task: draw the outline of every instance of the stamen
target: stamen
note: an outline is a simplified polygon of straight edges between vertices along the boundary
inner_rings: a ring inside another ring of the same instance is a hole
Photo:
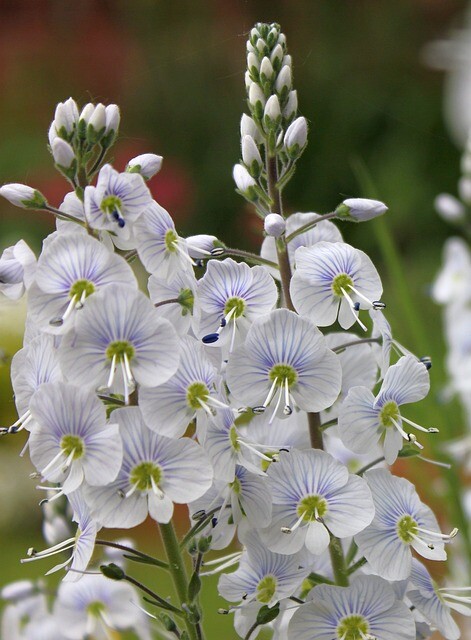
[[[190,242],[188,242],[188,239],[185,239],[186,244],[189,248],[194,250],[204,255],[209,256],[209,257],[213,255],[212,252],[206,250]]]
[[[225,562],[236,557],[239,558],[242,556],[242,552],[238,551],[226,555],[226,556],[208,561],[203,561],[202,564],[204,566],[210,566],[220,564],[221,562]]]
[[[271,462],[272,460],[271,458],[262,453],[257,450],[252,446],[240,438],[237,438],[237,442],[241,445],[245,446],[247,448],[254,454],[260,458],[266,461]]]
[[[182,249],[183,248],[179,246],[178,240],[174,240],[171,244],[178,253],[188,261],[189,261],[192,266],[197,266],[194,261],[189,255],[189,254]]]
[[[165,496],[163,491],[159,488],[152,474],[150,477],[151,481],[152,489],[154,493],[159,499],[163,500]]]
[[[231,408],[226,404],[216,398],[212,397],[213,396],[208,396],[208,398],[206,398],[206,403],[211,406],[212,405],[219,408],[226,409]]]
[[[51,556],[74,547],[76,541],[75,537],[71,537],[49,548],[39,552],[33,548],[29,548],[26,555],[29,557],[20,560],[21,563],[24,563],[43,558]]]
[[[403,416],[401,416],[403,421],[412,426],[423,432],[428,433],[439,433],[439,429],[437,428],[432,427],[428,428],[423,427]]]
[[[219,340],[219,333],[212,333],[206,335],[202,338],[202,342],[205,344],[211,344]]]
[[[123,380],[124,390],[124,396],[125,404],[128,405],[129,403],[129,386],[128,381],[127,374],[124,362],[124,359],[121,359],[120,362]]]
[[[232,353],[235,341],[236,331],[236,320],[234,317],[233,324],[232,334],[231,341],[229,351],[229,353]]]
[[[418,531],[427,535],[431,537],[435,537],[444,541],[444,542],[451,541],[459,532],[458,528],[454,528],[449,534],[444,534],[440,532],[435,532],[421,527],[417,527]]]
[[[115,353],[112,357],[110,372],[106,387],[107,386],[108,390],[113,384],[116,368],[116,361],[117,357]]]
[[[420,358],[420,362],[422,362],[428,371],[429,370],[430,370],[432,366],[432,360],[430,356],[424,356]]]
[[[200,398],[197,398],[197,400],[206,413],[210,416],[212,416],[216,413],[214,407],[213,409],[208,406],[208,404]]]
[[[367,327],[364,325],[355,311],[354,307],[355,307],[354,303],[350,296],[348,294],[343,287],[339,287],[342,293],[347,301],[350,309],[355,319],[364,331],[367,331]]]
[[[289,384],[287,378],[285,378],[284,383],[285,383],[284,388],[285,386],[285,405],[283,411],[284,415],[288,416],[292,414],[293,410],[290,404]]]
[[[295,524],[291,527],[282,527],[280,528],[281,532],[286,534],[290,534],[296,530],[301,524],[304,519],[304,517],[307,512],[303,512],[299,517]]]
[[[136,483],[131,486],[131,487],[124,495],[123,497],[126,498],[130,497],[138,488],[137,483]]]
[[[74,309],[76,305],[78,297],[76,293],[71,299],[62,317],[57,317],[50,320],[49,324],[53,326],[62,326],[65,321],[69,318]]]
[[[432,543],[428,543],[423,540],[418,536],[416,534],[410,533],[409,535],[419,544],[425,547],[430,550],[434,550],[436,548],[435,547]]]
[[[283,388],[284,387],[280,386],[278,397],[275,408],[269,421],[269,425],[271,425],[278,411],[281,401],[283,393]]]
[[[51,468],[55,466],[58,461],[64,456],[64,453],[61,449],[52,459],[46,466],[42,471],[42,475],[45,476]]]
[[[450,463],[447,463],[440,461],[433,460],[425,457],[419,454],[417,457],[421,460],[426,462],[443,468],[450,469],[453,467]]]
[[[130,365],[129,358],[126,352],[124,352],[124,357],[123,355],[125,369],[128,380],[128,382],[130,386],[134,385],[134,378],[131,369]]]
[[[276,385],[278,381],[278,377],[275,377],[275,378],[270,389],[264,402],[262,406],[263,406],[264,410],[270,403],[271,402],[276,391]]]
[[[218,567],[209,571],[198,574],[201,576],[207,576],[214,575],[221,572],[230,567],[238,563],[242,554],[243,553],[239,552],[231,558],[224,562]],[[221,559],[216,560],[218,561],[214,561],[214,564],[220,561]],[[206,565],[210,563],[205,563]]]
[[[373,307],[374,305],[374,303],[370,300],[356,288],[352,285],[350,283],[349,287],[355,294],[368,304]]]

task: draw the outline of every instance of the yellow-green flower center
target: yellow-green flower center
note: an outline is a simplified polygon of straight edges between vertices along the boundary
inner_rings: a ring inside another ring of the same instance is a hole
[[[342,290],[343,288],[348,294],[350,290],[350,285],[354,285],[353,279],[347,274],[343,273],[335,276],[331,284],[331,288],[335,296],[340,297],[344,295]]]
[[[241,317],[244,313],[246,307],[246,303],[242,298],[236,297],[232,297],[227,300],[225,305],[224,312],[225,317],[228,313],[232,312],[231,318],[235,319]]]
[[[270,460],[261,459],[260,461],[261,465],[261,469],[266,472],[270,465],[273,458],[279,454],[279,450],[275,450],[273,451],[265,451],[263,452],[266,457],[270,458]]]
[[[328,507],[327,501],[322,496],[316,495],[309,495],[300,500],[297,507],[297,513],[300,518],[303,514],[303,520],[308,521],[312,521],[318,518],[322,518],[327,513]]]
[[[186,395],[187,401],[188,406],[193,409],[197,410],[202,408],[201,401],[205,404],[210,394],[210,393],[206,385],[202,382],[193,382],[188,386]]]
[[[363,640],[365,636],[369,633],[369,626],[368,622],[364,616],[357,614],[352,614],[341,619],[336,629],[338,640]]]
[[[164,240],[167,251],[172,252],[172,253],[177,251],[178,236],[174,229],[168,229],[166,233],[165,234],[165,238]]]
[[[143,491],[152,490],[154,486],[158,486],[160,481],[162,480],[162,470],[155,462],[142,462],[132,469],[129,479],[131,484],[136,486],[138,490]]]
[[[277,583],[277,579],[271,575],[267,575],[258,582],[257,589],[257,594],[256,599],[260,602],[265,604],[269,603],[272,599],[276,591]]]
[[[122,202],[120,198],[114,195],[109,195],[102,199],[100,206],[101,210],[108,214],[112,214],[115,212],[121,212]]]
[[[400,418],[400,414],[398,406],[396,402],[391,400],[384,404],[380,412],[379,416],[380,424],[384,427],[394,427],[394,421],[398,422]]]
[[[193,316],[194,300],[194,294],[190,288],[181,289],[177,299],[182,309],[181,310],[182,315],[185,316],[189,313]]]
[[[295,369],[291,366],[287,364],[277,364],[273,366],[268,375],[271,382],[276,381],[276,386],[284,386],[287,380],[288,387],[292,387],[297,381],[298,375]]]
[[[414,540],[414,536],[418,534],[418,527],[417,522],[408,514],[401,517],[397,523],[396,528],[398,536],[403,543],[407,544],[411,544]]]
[[[129,341],[122,340],[111,342],[106,350],[106,357],[111,361],[115,355],[118,361],[123,360],[125,355],[127,356],[128,360],[131,360],[135,353],[135,350],[133,346]]]
[[[74,282],[69,291],[69,297],[72,298],[76,296],[79,300],[85,292],[85,298],[95,292],[95,288],[94,284],[90,281],[85,279],[81,279]]]
[[[236,477],[232,483],[230,483],[230,486],[234,493],[236,494],[240,494],[241,490],[241,485],[240,480]]]
[[[92,616],[97,618],[101,617],[102,613],[104,612],[106,608],[103,602],[98,601],[94,601],[90,603],[89,603],[87,607],[87,613]]]
[[[232,448],[237,452],[239,452],[241,448],[241,447],[238,441],[238,436],[236,428],[234,425],[232,425],[229,432],[229,436]]]
[[[83,440],[80,436],[69,434],[62,437],[61,441],[60,446],[65,456],[68,457],[73,453],[73,460],[81,458],[84,454],[85,449]]]

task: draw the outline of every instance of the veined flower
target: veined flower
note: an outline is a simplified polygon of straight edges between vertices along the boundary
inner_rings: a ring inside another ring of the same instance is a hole
[[[410,576],[412,564],[411,547],[423,557],[434,560],[446,560],[444,544],[450,542],[457,532],[456,528],[449,534],[442,534],[432,510],[420,501],[413,484],[406,479],[393,476],[387,469],[375,469],[365,473],[365,477],[370,487],[375,508],[375,515],[370,525],[354,537],[359,548],[359,552],[366,557],[373,571],[388,580],[404,580]]]
[[[34,338],[24,347],[15,354],[12,360],[11,371],[12,386],[15,394],[15,402],[19,418],[7,431],[14,432],[26,428],[30,431],[35,425],[29,408],[31,399],[42,384],[49,382],[60,382],[63,378],[59,363],[58,355],[54,337],[46,334],[41,334]]]
[[[170,280],[180,272],[190,270],[194,260],[189,255],[185,240],[178,235],[173,220],[168,212],[153,200],[146,209],[135,227],[136,245],[139,256],[144,266],[148,272],[155,275],[163,280]]]
[[[460,636],[460,630],[450,614],[453,609],[466,616],[471,616],[471,587],[440,588],[431,577],[426,567],[413,557],[410,581],[414,588],[407,591],[407,596],[411,602],[427,621],[437,628],[447,640],[458,640]]]
[[[107,164],[100,169],[96,186],[86,186],[84,193],[84,206],[87,223],[93,228],[110,232],[123,241],[128,240],[131,236],[131,226],[141,215],[146,207],[152,202],[152,196],[141,175],[134,173],[120,173]]]
[[[64,373],[70,381],[78,385],[100,387],[115,389],[116,368],[121,368],[122,385],[119,390],[123,390],[126,403],[136,382],[144,386],[156,386],[165,382],[174,374],[178,366],[180,349],[177,335],[168,321],[160,318],[146,296],[134,288],[114,284],[106,287],[92,296],[76,321],[75,326],[64,338],[59,351],[60,362]]]
[[[87,487],[85,496],[94,518],[107,527],[130,528],[140,523],[149,515],[158,522],[168,523],[173,515],[173,502],[186,503],[196,499],[203,495],[210,487],[213,475],[211,466],[201,447],[196,443],[188,438],[176,440],[152,432],[144,423],[140,409],[136,406],[115,410],[112,414],[112,419],[118,421],[123,442],[123,463],[116,479],[105,487]]]
[[[253,321],[264,316],[272,310],[276,303],[278,296],[276,286],[271,276],[260,266],[250,267],[244,263],[238,263],[228,258],[220,262],[213,260],[209,261],[205,275],[198,283],[198,294],[201,311],[199,334],[205,344],[219,343],[230,344],[229,353],[233,350],[235,344],[244,338],[247,330]]]
[[[382,285],[377,271],[369,257],[363,252],[347,244],[338,242],[319,242],[311,247],[300,247],[295,254],[296,270],[291,281],[290,291],[294,306],[299,313],[311,319],[317,326],[329,326],[337,320],[342,328],[349,329],[356,321],[366,332],[366,328],[359,318],[359,309],[369,309],[375,306],[382,294]]]
[[[62,483],[62,488],[53,499],[64,493],[68,494],[76,490],[84,480],[90,485],[104,485],[115,479],[121,465],[122,457],[122,447],[117,424],[107,424],[105,407],[95,396],[86,390],[62,382],[42,384],[30,402],[31,413],[38,426],[31,433],[29,444],[31,459],[41,475],[49,481]]]
[[[327,585],[317,585],[312,592],[313,601],[299,607],[289,623],[288,638],[299,640],[416,640],[416,633],[414,619],[408,608],[404,603],[397,600],[394,591],[386,581],[376,576],[360,576],[348,587],[339,587]]]
[[[399,409],[400,405],[419,401],[427,395],[430,385],[427,367],[413,356],[403,356],[395,365],[389,368],[384,378],[380,392],[375,398],[369,388],[359,386],[351,388],[340,409],[338,422],[339,434],[346,447],[357,453],[364,453],[370,450],[379,442],[383,446],[385,459],[388,464],[393,464],[403,444],[403,439],[423,448],[413,433],[407,433],[403,427],[403,422],[424,433],[437,433],[437,428],[425,428],[402,416]]]
[[[73,583],[62,583],[59,588],[54,607],[54,614],[62,630],[64,639],[80,640],[88,635],[98,639],[108,639],[112,630],[123,631],[133,629],[139,622],[141,618],[141,613],[138,606],[138,597],[132,586],[126,583],[109,580],[100,574],[96,575],[84,575],[80,581]]]
[[[269,551],[262,542],[257,532],[253,530],[244,536],[244,547],[237,570],[233,573],[222,575],[218,584],[218,590],[221,596],[232,602],[240,602],[242,607],[256,601],[259,606],[266,605],[270,607],[280,600],[292,596],[300,586],[303,580],[310,571],[301,565],[299,556],[287,556]]]
[[[269,549],[282,554],[294,554],[306,546],[311,553],[319,555],[328,547],[330,540],[330,533],[340,538],[349,537],[362,530],[372,521],[374,514],[374,507],[369,489],[365,481],[357,476],[350,474],[345,466],[335,460],[328,454],[319,450],[311,450],[301,451],[293,450],[288,453],[281,452],[277,463],[271,464],[267,471],[273,501],[271,525],[262,532],[263,538]]]
[[[273,400],[275,407],[272,416],[277,415],[280,408],[280,414],[290,415],[296,405],[303,410],[315,412],[323,410],[332,404],[339,394],[341,382],[341,368],[337,356],[327,348],[322,334],[311,321],[285,309],[279,309],[254,322],[248,333],[244,344],[233,352],[227,365],[227,383],[230,391],[238,401],[253,407],[256,413],[263,413]]]
[[[81,579],[88,565],[94,550],[94,546],[97,532],[100,527],[90,516],[90,512],[84,500],[80,489],[69,494],[68,498],[73,510],[73,519],[78,525],[75,536],[66,539],[46,550],[39,552],[33,549],[28,550],[28,557],[20,561],[24,563],[47,558],[72,550],[71,556],[48,571],[46,575],[54,573],[66,567],[68,569],[63,581],[66,582],[75,582]]]
[[[185,335],[189,332],[190,328],[195,332],[199,321],[199,302],[197,296],[197,281],[192,270],[180,271],[176,273],[170,282],[162,279],[154,275],[150,276],[148,282],[148,289],[151,301],[153,302],[159,316],[168,320],[176,330],[179,335]]]
[[[151,430],[169,437],[179,437],[184,434],[190,422],[196,417],[198,422],[198,418],[203,413],[211,415],[217,409],[228,407],[218,397],[216,386],[218,378],[215,368],[207,358],[202,344],[190,336],[184,336],[181,342],[181,354],[179,366],[176,372],[167,382],[151,389],[141,389],[139,402],[145,422]]]
[[[63,332],[71,326],[76,310],[81,309],[88,297],[103,288],[112,284],[137,287],[136,279],[132,270],[123,258],[111,252],[100,242],[87,234],[59,234],[49,242],[40,256],[29,298],[29,310],[31,317],[43,330],[53,332]]]
[[[35,268],[36,256],[24,240],[20,240],[14,246],[6,248],[3,252],[0,258],[0,292],[12,300],[18,300],[24,293],[31,283]]]

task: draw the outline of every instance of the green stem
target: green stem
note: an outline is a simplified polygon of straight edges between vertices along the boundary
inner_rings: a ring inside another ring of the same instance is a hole
[[[320,413],[308,413],[308,420],[310,440],[312,448],[317,449],[324,450],[320,417]]]
[[[164,609],[170,611],[175,614],[181,616],[185,615],[183,611],[172,605],[157,594],[138,581],[131,577],[132,576],[125,575],[122,579],[132,584],[138,588],[149,596]]]
[[[176,592],[181,606],[187,603],[188,599],[188,578],[184,562],[172,522],[166,524],[160,523],[159,526],[162,539],[165,549],[171,574]],[[199,640],[199,635],[195,625],[185,616],[185,622],[190,640]]]
[[[314,221],[307,223],[298,229],[294,231],[289,235],[285,239],[286,243],[288,243],[296,237],[303,233],[307,232],[316,226],[320,222],[334,218],[338,217],[337,216],[336,212],[330,212],[330,213],[322,215]]]
[[[180,549],[183,549],[190,540],[210,522],[215,513],[219,511],[221,507],[216,507],[208,512],[199,520],[193,526],[184,536],[180,543]]]
[[[250,640],[250,638],[255,630],[257,629],[259,625],[258,622],[255,622],[249,629],[245,637],[244,636],[244,640]]]
[[[329,579],[321,575],[314,572],[311,572],[308,577],[308,580],[314,583],[319,584],[325,584],[334,585],[335,583]]]
[[[278,270],[279,268],[278,264],[250,252],[238,249],[224,247],[224,253],[220,255],[227,255],[244,258],[249,261],[254,263],[259,264],[265,265],[274,269]]]
[[[277,256],[280,273],[281,285],[283,296],[285,306],[294,312],[294,308],[290,294],[291,267],[287,248],[286,239],[282,236],[276,239],[276,243]],[[278,178],[278,169],[276,156],[269,156],[267,152],[267,182],[269,195],[272,202],[271,207],[271,212],[276,214],[283,215],[281,193],[277,186]]]
[[[336,586],[349,586],[348,573],[340,540],[334,536],[331,535],[331,539],[329,547],[331,562]]]
[[[365,557],[363,557],[360,559],[351,566],[349,567],[348,571],[348,575],[350,575],[356,572],[356,571],[367,563],[367,561]]]
[[[39,210],[45,209],[58,217],[75,223],[85,227],[85,223],[81,220],[72,215],[62,211],[50,205],[46,205]]]
[[[381,456],[366,465],[356,472],[356,475],[362,476],[364,473],[381,462],[385,460],[384,456]]]
[[[356,341],[347,342],[336,347],[331,349],[336,353],[338,353],[349,347],[358,345],[362,344],[366,344],[370,343],[375,344],[379,343],[381,341],[377,338],[363,338],[365,339],[354,340]]]

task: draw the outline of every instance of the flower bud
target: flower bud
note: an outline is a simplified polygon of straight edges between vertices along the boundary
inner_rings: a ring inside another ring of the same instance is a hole
[[[466,203],[471,203],[471,178],[467,177],[463,177],[459,180],[458,187],[458,191],[461,199]]]
[[[237,189],[246,197],[251,200],[256,198],[256,189],[257,184],[253,177],[249,173],[247,169],[241,164],[236,164],[233,169],[233,178],[236,184]],[[0,191],[1,194],[1,188]]]
[[[282,62],[282,66],[285,66],[292,67],[292,59],[291,55],[285,55],[283,58]]]
[[[249,90],[248,98],[253,114],[254,112],[255,117],[261,119],[263,116],[264,109],[266,102],[265,96],[262,90],[256,83],[252,83]]]
[[[265,56],[262,60],[260,67],[260,78],[262,82],[268,82],[272,80],[274,75],[274,70],[269,58]]]
[[[152,153],[145,153],[147,154],[142,154],[130,160],[126,166],[126,171],[132,173],[140,173],[144,179],[148,180],[158,173],[162,167],[163,157]]]
[[[43,195],[38,191],[26,185],[15,183],[12,183],[1,186],[0,190],[0,196],[4,197],[13,205],[23,208],[43,208],[47,203]]]
[[[276,128],[281,120],[281,110],[279,100],[277,95],[271,95],[269,99],[267,100],[264,111],[264,123],[267,128]]]
[[[292,89],[289,94],[287,102],[283,110],[283,116],[288,122],[292,120],[296,115],[298,108],[298,104],[297,91]]]
[[[262,141],[262,135],[254,120],[250,116],[243,114],[241,118],[240,127],[240,133],[242,139],[246,134],[253,138],[256,144],[260,144]]]
[[[280,215],[275,213],[270,213],[265,217],[264,222],[264,230],[267,235],[275,238],[279,237],[285,233],[286,225],[284,218]]]
[[[37,592],[37,588],[35,584],[29,580],[20,580],[8,584],[0,590],[0,596],[3,600],[12,601],[21,600],[33,596]]]
[[[55,121],[53,121],[50,126],[48,132],[48,138],[49,144],[51,147],[53,142],[58,136],[56,128]]]
[[[263,38],[259,38],[257,41],[255,46],[260,56],[262,56],[267,55],[269,50],[268,46],[266,42]]]
[[[61,138],[57,137],[51,144],[51,149],[54,161],[57,165],[65,169],[69,169],[75,160],[75,153],[71,145],[67,142]]]
[[[88,123],[86,136],[87,140],[90,144],[94,144],[98,142],[103,136],[105,132],[106,124],[106,110],[105,106],[100,102],[95,108],[89,119]]]
[[[307,142],[307,120],[302,116],[295,119],[288,128],[285,134],[284,143],[288,155],[293,159],[299,157]]]
[[[105,133],[108,134],[111,132],[117,132],[119,128],[120,120],[120,114],[119,107],[115,104],[111,104],[106,106],[105,111]]]
[[[335,210],[337,217],[349,221],[360,222],[372,219],[384,214],[389,209],[383,202],[376,200],[361,198],[351,198],[343,201]]]
[[[261,156],[257,146],[251,136],[247,135],[242,137],[241,143],[242,159],[252,177],[258,177],[263,169],[263,164]]]
[[[69,137],[69,134],[72,134],[75,126],[78,121],[78,110],[77,105],[73,99],[70,98],[62,103],[63,102],[57,104],[55,112],[54,121],[57,133],[63,137]]]
[[[459,222],[463,220],[465,215],[465,209],[462,203],[456,198],[450,194],[442,193],[435,197],[434,206],[438,214],[445,220],[451,222]]]
[[[94,112],[95,108],[95,105],[91,103],[87,103],[83,108],[80,114],[79,121],[84,121],[87,125],[89,122],[90,118]]]
[[[247,54],[247,68],[250,73],[256,78],[258,78],[258,73],[260,66],[259,60],[256,54],[251,52]]]
[[[278,71],[281,67],[282,62],[284,55],[283,49],[281,45],[277,44],[273,50],[270,56],[270,60],[275,71]]]
[[[288,65],[284,65],[281,70],[277,78],[275,83],[275,87],[276,91],[279,96],[281,101],[285,100],[292,86],[292,76],[291,69]]]
[[[200,259],[206,257],[217,245],[214,243],[219,243],[217,237],[209,234],[199,234],[186,237],[186,247],[191,258],[196,259]]]
[[[244,78],[245,80],[245,86],[247,94],[249,94],[250,87],[252,86],[253,82],[251,75],[249,71],[246,71],[245,74]]]

